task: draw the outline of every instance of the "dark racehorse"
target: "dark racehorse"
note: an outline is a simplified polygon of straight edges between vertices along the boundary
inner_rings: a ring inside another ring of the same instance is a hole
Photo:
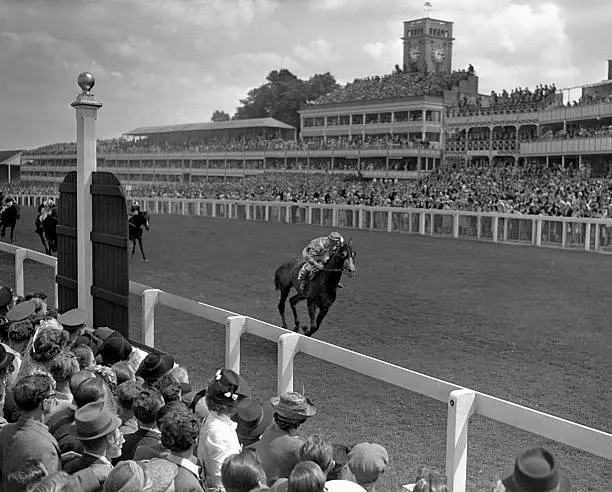
[[[133,242],[132,257],[135,254],[136,242],[138,242],[141,253],[144,262],[148,262],[142,245],[143,227],[149,230],[149,216],[146,211],[142,211],[137,214],[130,217],[129,220],[129,240]]]
[[[304,335],[311,336],[318,330],[330,307],[335,302],[337,289],[343,272],[352,277],[355,271],[354,259],[356,255],[352,248],[352,240],[337,248],[325,265],[325,269],[316,273],[308,285],[306,293],[302,293],[299,289],[298,273],[306,261],[300,257],[284,263],[275,271],[275,289],[281,291],[281,296],[278,306],[282,321],[283,328],[287,328],[285,316],[285,302],[292,288],[296,289],[297,293],[289,299],[295,322],[294,332],[300,332],[300,324],[296,309],[296,304],[305,299],[307,303],[310,319],[310,330],[304,330]]]
[[[58,224],[57,213],[57,208],[53,207],[50,212],[45,214],[41,221],[43,210],[42,204],[39,208],[39,213],[35,220],[35,231],[39,236],[42,244],[45,249],[45,253],[50,255],[53,253],[57,253],[57,234],[56,229]]]
[[[17,205],[13,201],[13,204],[4,207],[0,215],[1,226],[0,229],[0,237],[3,238],[5,237],[6,229],[10,229],[10,242],[13,243],[14,237],[14,231],[17,221],[20,217],[20,211]]]

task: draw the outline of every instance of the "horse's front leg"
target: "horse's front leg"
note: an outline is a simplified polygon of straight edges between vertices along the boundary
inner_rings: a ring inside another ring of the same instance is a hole
[[[295,325],[294,332],[300,333],[300,323],[297,312],[296,308],[296,304],[302,300],[304,299],[300,294],[296,294],[289,299],[290,305],[292,310],[295,323]]]
[[[317,329],[315,324],[315,320],[317,309],[317,307],[313,300],[309,300],[308,299],[307,304],[310,320],[310,329],[307,333],[305,330],[304,334],[307,336],[311,336]]]
[[[133,245],[131,256],[133,257],[135,253],[136,244],[136,240],[134,239],[130,240],[132,241]]]
[[[139,247],[141,252],[142,256],[144,262],[148,262],[148,259],[147,259],[145,254],[144,251],[141,238],[138,238]]]
[[[312,336],[320,327],[323,320],[326,316],[328,312],[329,308],[329,306],[325,306],[327,307],[320,307],[318,315],[316,319],[316,325],[312,326],[310,331],[308,336]]]

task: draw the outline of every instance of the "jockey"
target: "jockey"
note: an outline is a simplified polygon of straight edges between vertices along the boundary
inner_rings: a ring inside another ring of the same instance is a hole
[[[139,204],[138,201],[133,201],[132,204],[130,211],[130,215],[131,217],[135,216],[139,214],[141,209]]]
[[[305,266],[301,269],[298,275],[298,280],[300,280],[300,290],[304,293],[306,293],[309,281],[313,278],[315,273],[320,270],[324,270],[325,264],[338,247],[344,243],[344,238],[337,232],[332,232],[327,236],[319,237],[309,242],[302,252],[302,255],[306,262]],[[343,287],[341,283],[338,287]]]

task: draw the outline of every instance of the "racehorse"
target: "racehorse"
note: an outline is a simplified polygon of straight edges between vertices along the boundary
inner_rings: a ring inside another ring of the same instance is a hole
[[[289,299],[295,322],[294,332],[300,332],[300,323],[296,309],[296,304],[303,300],[307,301],[308,310],[310,318],[310,330],[304,329],[304,335],[311,336],[318,330],[330,307],[335,302],[337,289],[343,272],[350,276],[356,272],[354,261],[356,253],[352,248],[352,239],[336,249],[326,263],[324,270],[317,272],[309,282],[305,293],[300,291],[299,286],[298,275],[306,260],[297,258],[284,263],[275,271],[274,281],[275,289],[281,291],[281,296],[278,305],[278,309],[281,316],[283,328],[288,329],[285,317],[285,302],[292,288],[296,289],[297,293]]]
[[[141,211],[129,218],[129,240],[133,242],[132,257],[135,255],[136,242],[138,242],[142,257],[144,262],[148,262],[143,248],[142,241],[143,231],[142,227],[144,226],[148,232],[150,226],[149,215],[146,211]]]
[[[10,230],[10,242],[13,243],[14,237],[14,231],[17,221],[20,217],[20,212],[19,208],[14,201],[10,200],[9,202],[8,200],[0,213],[0,220],[1,224],[0,231],[0,237],[4,239],[6,230],[8,227]]]

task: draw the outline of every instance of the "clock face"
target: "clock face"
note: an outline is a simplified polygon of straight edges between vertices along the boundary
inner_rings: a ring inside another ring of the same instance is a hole
[[[432,53],[432,56],[435,62],[439,63],[443,61],[445,58],[446,54],[444,49],[439,47],[435,48]]]
[[[410,58],[414,61],[418,60],[420,53],[420,52],[419,48],[415,47],[413,47],[412,49],[411,47],[409,54],[410,54]]]

